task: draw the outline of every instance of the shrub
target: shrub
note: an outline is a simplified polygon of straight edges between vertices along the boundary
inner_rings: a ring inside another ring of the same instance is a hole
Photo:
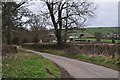
[[[12,40],[12,43],[15,44],[20,44],[20,38],[18,36],[14,36]]]
[[[72,45],[68,47],[68,49],[67,47],[65,51],[70,54],[73,55],[71,54],[76,54],[80,53],[80,50],[78,46]]]
[[[97,42],[100,42],[102,37],[102,34],[99,32],[95,32],[95,37]]]
[[[28,42],[26,38],[23,38],[22,41],[22,43],[27,43]]]
[[[2,55],[4,56],[17,53],[18,51],[16,46],[4,45],[2,47]]]
[[[66,45],[62,48],[61,49],[57,48],[57,45],[53,44],[23,44],[23,47],[25,47],[36,50],[41,51],[45,49],[49,49],[53,50],[51,49],[56,50],[63,50],[67,53],[72,54],[80,54],[95,55],[100,55],[111,56],[113,58],[118,55],[119,55],[119,49],[118,49],[120,46],[120,44],[112,44],[114,45],[108,44],[81,44],[77,45],[71,44]]]
[[[85,51],[82,53],[86,54],[84,53],[89,54],[95,54],[100,55],[111,56],[115,57],[116,53],[118,56],[119,52],[118,49],[120,46],[119,44],[112,44],[114,45],[106,44],[85,44],[83,45],[79,45],[80,51]]]

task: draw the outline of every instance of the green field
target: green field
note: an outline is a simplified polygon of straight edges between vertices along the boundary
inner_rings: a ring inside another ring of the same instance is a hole
[[[115,33],[116,34],[120,34],[119,29],[120,31],[120,28],[118,27],[102,27],[98,28],[85,28],[83,31],[82,29],[76,30],[71,30],[69,33],[69,35],[73,35],[80,36],[80,34],[84,34],[88,36],[95,36],[93,35],[97,32],[99,32],[104,36],[108,34],[108,33],[111,34]]]
[[[68,35],[69,36],[76,36],[80,37],[80,34],[84,34],[84,37],[95,37],[95,33],[98,32],[99,32],[103,35],[101,36],[106,36],[108,33],[111,34],[115,34],[119,35],[120,34],[119,29],[120,31],[120,27],[102,27],[98,28],[86,28],[83,30],[78,29],[80,30],[71,30]],[[88,41],[89,40],[92,42],[96,42],[96,39],[94,38],[80,38],[76,39],[73,40],[86,40]],[[106,43],[112,43],[112,40],[108,39],[101,39],[101,42]],[[115,40],[115,43],[120,43],[120,40]],[[104,38],[105,37],[103,37],[103,38]]]
[[[3,60],[3,78],[9,78],[7,77],[14,78],[60,78],[61,76],[61,74],[59,69],[58,66],[57,68],[55,64],[47,59],[46,59],[41,56],[36,55],[36,54],[25,52],[21,51],[23,52],[16,53],[18,54],[10,55],[8,57],[4,57]],[[49,70],[52,74],[51,74],[47,71]]]
[[[104,27],[102,28],[89,28],[85,29],[88,30],[85,32],[95,33],[96,32],[100,32],[104,35],[109,33],[112,34],[113,32],[118,33],[118,29],[120,29],[120,28],[115,27],[117,28],[107,27],[109,28]]]
[[[119,27],[102,27],[100,28],[85,28],[84,34],[85,33],[89,33],[94,34],[95,32],[99,32],[103,34],[104,35],[110,33],[110,34],[115,33],[120,33],[118,30],[120,29]],[[77,31],[80,33],[81,33],[81,30]]]

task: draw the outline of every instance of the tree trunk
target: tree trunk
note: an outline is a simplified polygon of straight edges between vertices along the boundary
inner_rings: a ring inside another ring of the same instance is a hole
[[[65,29],[64,40],[65,45],[67,41],[67,29]]]
[[[9,30],[6,35],[7,43],[9,46],[11,43],[11,34]]]
[[[64,41],[65,45],[67,42],[67,37],[68,25],[68,20],[67,18],[66,20],[66,24],[65,28]],[[68,18],[68,12],[69,12],[67,7],[66,10],[66,17]],[[68,7],[68,3],[67,1],[67,5]]]
[[[55,31],[55,33],[57,40],[57,45],[58,47],[62,47],[63,43],[61,34],[60,30],[56,30],[58,31]]]
[[[35,43],[38,43],[39,39],[38,37],[38,33],[35,33],[34,40]]]

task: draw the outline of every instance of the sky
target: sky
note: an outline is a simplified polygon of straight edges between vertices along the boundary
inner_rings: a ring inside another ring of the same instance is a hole
[[[97,5],[97,9],[95,13],[96,15],[94,19],[89,19],[91,20],[87,23],[87,27],[118,27],[118,4],[119,0],[89,0],[92,1]],[[33,9],[34,12],[35,9],[33,4],[33,6],[29,8]]]
[[[120,3],[119,1],[118,8],[118,25],[120,28]]]
[[[95,14],[96,14],[95,18],[89,22],[89,27],[97,27],[95,26],[99,27],[97,26],[104,27],[118,27],[118,2],[114,2],[110,1],[112,2],[96,2],[97,6],[97,9]]]

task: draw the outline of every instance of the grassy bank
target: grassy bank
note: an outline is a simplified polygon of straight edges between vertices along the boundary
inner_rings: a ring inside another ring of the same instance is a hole
[[[60,78],[61,76],[61,74],[59,68],[52,62],[46,59],[41,56],[35,54],[22,51],[17,52],[19,53],[8,55],[9,56],[4,56],[3,59],[3,78],[9,78],[7,77],[14,78]]]
[[[82,61],[88,62],[91,63],[96,64],[110,68],[115,70],[119,70],[118,69],[120,63],[120,59],[119,56],[111,57],[112,56],[107,56],[100,54],[92,54],[88,53],[90,54],[81,53],[77,53],[77,49],[79,48],[75,49],[75,47],[73,48],[68,49],[68,51],[67,51],[63,49],[59,50],[59,49],[50,48],[46,47],[45,49],[45,46],[41,48],[41,46],[40,45],[34,46],[36,45],[32,46],[28,45],[30,46],[26,46],[24,45],[25,48],[27,48],[43,52],[46,52],[52,54],[66,57],[79,60]],[[84,50],[83,52],[85,52]]]

